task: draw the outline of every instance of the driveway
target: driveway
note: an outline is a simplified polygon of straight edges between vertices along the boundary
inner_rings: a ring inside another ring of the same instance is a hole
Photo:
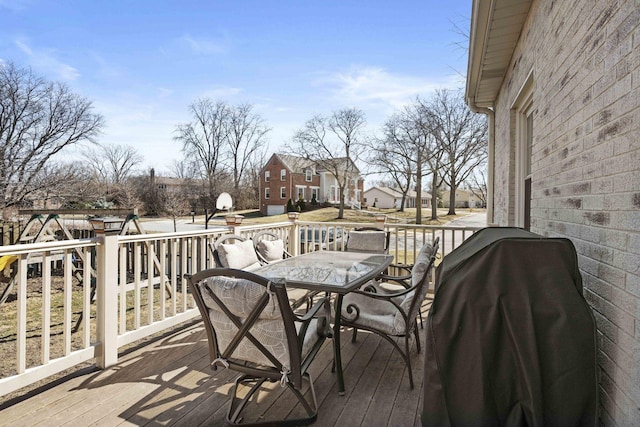
[[[484,212],[472,213],[463,217],[452,220],[448,225],[456,226],[475,227],[487,227],[487,222],[486,211]]]

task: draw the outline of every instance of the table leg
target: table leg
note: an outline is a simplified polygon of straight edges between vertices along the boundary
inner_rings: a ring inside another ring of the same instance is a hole
[[[334,336],[333,337],[335,363],[337,372],[338,386],[338,391],[339,395],[344,395],[345,389],[342,366],[341,359],[340,327],[341,310],[343,295],[338,293],[335,302]]]

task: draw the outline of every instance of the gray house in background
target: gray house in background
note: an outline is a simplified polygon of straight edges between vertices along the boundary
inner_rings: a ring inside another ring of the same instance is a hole
[[[375,207],[383,209],[399,209],[402,202],[402,192],[399,190],[394,188],[383,186],[374,186],[364,191],[364,203],[370,207]],[[405,199],[405,208],[415,208],[416,206],[417,193],[413,190],[409,190]],[[431,194],[422,191],[421,198],[423,207],[431,207]]]
[[[490,133],[488,222],[503,226],[519,226],[544,235],[570,238],[577,248],[586,297],[598,323],[600,418],[604,425],[640,426],[640,3],[636,0],[568,1],[504,0],[473,0],[466,96],[469,107],[488,116]]]

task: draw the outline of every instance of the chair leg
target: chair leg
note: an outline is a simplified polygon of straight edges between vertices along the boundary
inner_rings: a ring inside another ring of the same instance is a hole
[[[301,404],[308,416],[309,417],[297,419],[273,420],[254,423],[249,422],[245,423],[241,415],[243,410],[253,395],[258,391],[266,380],[265,378],[258,378],[248,375],[244,375],[237,378],[232,391],[232,398],[227,416],[227,422],[232,425],[253,426],[259,426],[263,427],[276,425],[281,426],[305,426],[311,424],[317,420],[318,407],[317,400],[312,380],[309,374],[305,373],[302,379],[308,381],[311,401],[306,400],[302,392],[294,387],[291,383],[287,383],[287,387]],[[239,383],[254,383],[249,391],[243,399],[237,399],[237,390]]]
[[[355,327],[353,327],[352,338],[351,342],[354,343],[356,342],[357,334],[357,328]]]
[[[405,361],[408,369],[410,385],[410,389],[414,390],[414,386],[410,356],[410,345],[409,341],[410,337],[410,333],[405,336],[405,348],[406,352],[405,357]]]
[[[414,329],[414,334],[416,341],[417,353],[420,353],[421,351],[421,346],[419,334],[417,324]]]

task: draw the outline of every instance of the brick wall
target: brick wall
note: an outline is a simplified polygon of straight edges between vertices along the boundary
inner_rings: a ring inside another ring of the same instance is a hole
[[[533,100],[534,112],[532,170],[532,200],[531,217],[532,231],[545,235],[568,237],[575,243],[585,288],[585,297],[592,307],[598,325],[601,419],[605,425],[640,426],[640,26],[640,2],[631,0],[616,0],[534,1],[495,108],[495,222],[501,225],[514,225],[516,200],[515,179],[516,148],[512,105],[527,76],[533,69]]]

